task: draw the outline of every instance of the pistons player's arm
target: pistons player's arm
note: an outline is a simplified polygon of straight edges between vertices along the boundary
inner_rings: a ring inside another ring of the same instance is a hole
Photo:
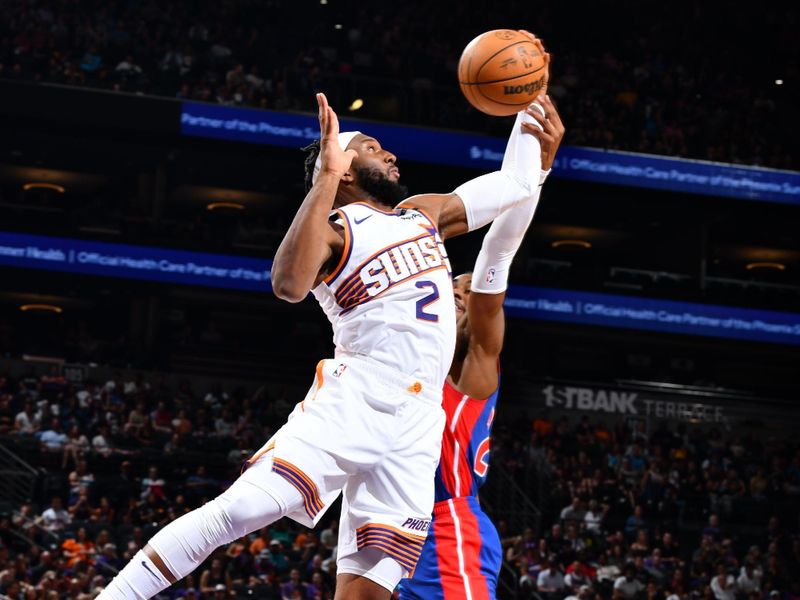
[[[461,366],[460,372],[455,373],[451,371],[456,389],[472,398],[481,399],[487,398],[498,388],[498,359],[503,346],[505,327],[505,318],[503,308],[506,293],[490,294],[472,291],[467,294],[465,316],[469,339],[468,349]]]
[[[342,176],[347,172],[353,159],[358,154],[353,150],[342,150],[338,143],[339,125],[335,112],[329,107],[324,94],[317,94],[319,108],[321,169],[314,185],[305,198],[282,241],[274,259],[271,273],[273,290],[278,297],[289,302],[300,302],[320,282],[337,263],[344,247],[344,235],[341,227],[330,222],[329,217]]]
[[[530,132],[541,143],[543,166],[535,193],[525,202],[505,212],[493,222],[484,238],[481,250],[476,261],[466,301],[465,323],[459,323],[467,328],[469,339],[468,349],[459,370],[451,370],[458,390],[474,398],[486,398],[494,392],[498,384],[498,360],[503,344],[505,325],[503,306],[506,295],[509,270],[514,257],[532,220],[539,201],[540,192],[564,135],[565,129],[554,105],[548,96],[540,99],[547,118],[540,114],[534,115],[539,126]]]

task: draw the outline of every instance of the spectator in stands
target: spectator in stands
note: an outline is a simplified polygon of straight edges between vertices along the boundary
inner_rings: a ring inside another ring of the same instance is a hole
[[[637,578],[638,572],[634,564],[630,563],[624,566],[623,575],[616,579],[613,586],[613,596],[615,600],[632,600],[645,590],[645,585]]]
[[[580,588],[591,585],[591,574],[592,570],[580,560],[576,558],[567,569],[564,579],[565,585],[573,594],[579,594]]]
[[[603,529],[603,521],[609,508],[605,503],[602,508],[601,508],[597,500],[593,498],[589,501],[589,506],[584,516],[585,527],[588,533],[595,535],[602,533]]]
[[[577,591],[567,596],[566,596],[564,600],[591,600],[596,597],[590,585],[582,585]]]
[[[552,555],[542,561],[542,570],[539,572],[536,583],[538,592],[545,598],[559,598],[562,593],[565,589],[566,585],[561,566],[556,556]]]
[[[647,524],[643,516],[643,510],[641,505],[635,505],[633,513],[627,520],[625,526],[625,534],[630,539],[634,538],[640,530],[647,530]]]
[[[723,563],[717,564],[717,572],[711,582],[710,586],[716,600],[735,600],[737,590],[735,577],[727,572]]]
[[[151,411],[149,418],[154,430],[159,434],[169,435],[172,431],[172,413],[166,406],[165,401],[159,401],[155,410]]]
[[[761,592],[761,588],[762,570],[758,568],[753,560],[747,560],[741,568],[740,573],[736,581],[738,591],[749,596],[752,592]]]
[[[295,600],[299,599],[306,600],[310,600],[314,597],[307,593],[307,586],[301,580],[301,574],[299,569],[294,568],[290,570],[289,580],[281,586],[281,594],[282,600]]]
[[[93,523],[105,524],[109,524],[113,523],[116,512],[115,508],[111,504],[109,497],[105,496],[100,498],[98,506],[92,509],[90,518]]]
[[[74,471],[70,472],[68,479],[70,487],[70,498],[76,497],[82,488],[86,488],[87,492],[93,490],[96,480],[95,475],[88,470],[88,464],[86,460],[81,459],[78,462]]]
[[[62,544],[62,548],[64,556],[67,560],[66,566],[69,568],[75,568],[80,562],[93,563],[96,549],[93,541],[88,538],[87,531],[83,526],[78,531],[76,537],[66,539]]]
[[[719,516],[716,514],[711,514],[708,519],[708,523],[702,531],[702,534],[709,536],[715,541],[719,541],[721,537],[721,532],[720,527]]]
[[[223,592],[232,586],[231,576],[223,568],[222,560],[218,558],[213,558],[210,567],[203,571],[200,578],[200,592],[203,594],[209,594],[214,593],[219,585],[223,586],[222,588]]]
[[[60,420],[58,418],[51,419],[50,428],[42,432],[39,439],[43,450],[48,453],[62,455],[69,438],[62,430]]]
[[[236,423],[233,418],[231,412],[228,408],[223,408],[220,415],[215,421],[215,433],[217,437],[224,439],[233,437],[236,431]]]
[[[142,479],[140,499],[145,499],[149,496],[152,495],[160,499],[165,499],[165,487],[166,483],[164,479],[159,476],[158,469],[154,464],[148,468],[148,476]]]
[[[79,459],[86,455],[89,450],[90,446],[87,436],[81,432],[80,425],[75,424],[70,427],[68,434],[68,438],[64,448],[62,463],[62,469],[67,468],[68,461],[71,457],[73,465],[77,465]]]
[[[80,486],[76,495],[71,494],[68,503],[68,511],[73,521],[82,522],[90,520],[93,508],[89,493],[89,489],[84,486]]]
[[[105,459],[111,456],[114,450],[111,442],[110,429],[106,422],[102,422],[99,426],[97,434],[92,439],[91,445],[94,452]]]
[[[54,496],[51,501],[51,505],[41,514],[39,519],[44,529],[52,533],[56,533],[64,530],[71,522],[71,518],[68,512],[63,508],[62,499],[58,496]]]
[[[193,428],[192,423],[188,418],[186,409],[180,409],[177,416],[172,421],[173,430],[179,435],[183,437],[191,435]]]
[[[16,434],[29,436],[33,435],[39,431],[41,424],[40,418],[34,410],[34,405],[31,399],[25,401],[23,410],[16,415],[14,422],[14,431]]]
[[[575,524],[580,525],[583,521],[586,514],[582,507],[581,499],[577,496],[572,499],[572,503],[562,510],[560,515],[562,526],[566,527],[570,524]]]

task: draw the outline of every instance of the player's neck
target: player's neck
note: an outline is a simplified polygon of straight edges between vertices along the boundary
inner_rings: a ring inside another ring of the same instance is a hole
[[[368,192],[362,189],[355,184],[350,185],[340,186],[334,206],[337,208],[358,202],[366,204],[377,210],[387,212],[395,208],[386,204],[377,199]]]

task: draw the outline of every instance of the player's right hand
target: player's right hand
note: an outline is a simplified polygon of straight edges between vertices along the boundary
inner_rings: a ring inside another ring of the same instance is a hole
[[[565,129],[555,105],[549,95],[545,94],[537,98],[536,102],[540,104],[544,111],[544,115],[531,104],[525,111],[536,120],[542,129],[531,123],[523,122],[522,127],[523,131],[537,137],[541,146],[541,170],[549,170],[552,166],[556,154],[565,134]]]
[[[358,155],[354,149],[342,150],[338,142],[339,124],[337,115],[329,105],[325,93],[318,93],[316,96],[319,108],[320,138],[320,151],[321,165],[320,174],[329,173],[341,178],[349,169],[354,158]]]
[[[519,30],[519,32],[531,40],[544,58],[545,64],[545,77],[543,86],[537,97],[543,96],[546,92],[548,84],[549,84],[550,70],[549,71],[551,57],[544,47],[542,39],[537,37],[536,35],[526,30]]]

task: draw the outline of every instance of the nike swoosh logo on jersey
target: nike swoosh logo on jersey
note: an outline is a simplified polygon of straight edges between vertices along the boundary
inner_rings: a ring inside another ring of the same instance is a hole
[[[365,217],[359,220],[360,219],[354,219],[355,224],[358,225],[362,223],[373,216],[374,215],[369,215]]]
[[[141,561],[142,566],[158,581],[160,582],[161,580],[149,567],[146,562],[147,561]]]

